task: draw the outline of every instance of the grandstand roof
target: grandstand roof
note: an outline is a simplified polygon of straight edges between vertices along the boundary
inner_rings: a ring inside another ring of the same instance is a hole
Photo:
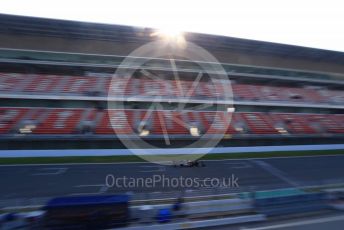
[[[33,17],[8,15],[4,14],[0,14],[0,33],[26,35],[35,35],[53,37],[83,39],[94,40],[136,42],[140,43],[152,40],[151,34],[154,29],[126,26],[95,23],[63,20],[49,19]],[[252,40],[221,36],[192,33],[186,35],[188,40],[205,47],[209,47],[212,49],[229,49],[247,53],[257,53],[274,55],[293,58],[301,58],[316,61],[329,61],[339,63],[344,63],[344,52],[326,50],[304,47]]]

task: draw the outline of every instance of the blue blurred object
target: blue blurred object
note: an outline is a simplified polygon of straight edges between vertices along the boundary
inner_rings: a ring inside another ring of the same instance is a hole
[[[99,195],[97,196],[79,196],[61,197],[55,198],[49,201],[44,208],[46,210],[56,208],[68,207],[72,207],[79,206],[77,207],[94,206],[108,205],[117,204],[127,204],[129,201],[129,196],[127,195]]]
[[[171,211],[168,209],[160,209],[158,212],[157,219],[159,223],[165,223],[171,221]]]
[[[45,227],[50,228],[77,228],[81,226],[86,229],[98,229],[111,228],[115,226],[126,226],[130,217],[129,206],[129,195],[98,195],[96,196],[80,196],[58,197],[49,201],[43,209],[45,211],[44,219]]]
[[[4,216],[4,221],[12,221],[16,219],[17,217],[16,213],[9,213]]]

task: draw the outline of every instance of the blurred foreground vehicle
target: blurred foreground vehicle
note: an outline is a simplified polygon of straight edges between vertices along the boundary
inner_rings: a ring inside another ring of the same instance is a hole
[[[53,199],[47,203],[44,209],[46,212],[43,221],[43,227],[51,229],[101,229],[113,227],[124,226],[127,224],[129,217],[129,197],[126,195],[105,195],[101,196],[93,196],[71,197],[62,197]]]

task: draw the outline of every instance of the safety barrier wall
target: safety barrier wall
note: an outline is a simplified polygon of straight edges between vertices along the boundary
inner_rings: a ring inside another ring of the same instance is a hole
[[[277,146],[263,146],[241,147],[227,147],[205,148],[180,148],[162,149],[158,148],[152,149],[135,149],[135,154],[139,155],[143,155],[166,154],[202,154],[207,153],[211,154],[224,153],[241,153],[264,152],[292,151],[303,151],[326,150],[344,150],[344,144],[329,144],[327,145],[299,145]],[[75,156],[123,156],[134,155],[133,151],[129,149],[80,149],[74,150],[0,150],[0,157],[50,157]]]

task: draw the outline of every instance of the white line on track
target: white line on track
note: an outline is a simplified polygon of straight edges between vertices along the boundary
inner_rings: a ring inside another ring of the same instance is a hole
[[[92,184],[88,185],[79,185],[73,186],[76,188],[92,187],[101,187],[106,185],[104,184]]]
[[[231,168],[236,169],[251,168],[252,166],[247,162],[225,162],[226,165],[231,165]]]
[[[98,195],[101,193],[97,192],[92,192],[94,193],[72,193],[67,195],[72,196],[77,196],[92,195]]]
[[[292,180],[287,174],[280,170],[281,169],[276,168],[270,164],[262,160],[252,160],[252,162],[253,162],[257,165],[264,170],[277,177],[284,181],[290,185],[296,187],[300,186],[299,185],[296,181]]]
[[[113,162],[109,163],[61,163],[57,163],[49,164],[51,163],[41,164],[0,164],[0,167],[13,167],[34,166],[61,166],[61,165],[65,166],[72,165],[70,166],[77,165],[113,165],[134,164],[158,164],[158,161],[157,163],[147,162]],[[239,158],[229,159],[209,160],[204,160],[202,161],[209,162],[213,162],[222,161],[220,162],[229,161],[235,161],[256,160],[277,159],[299,158],[312,158],[333,157],[344,157],[344,155],[342,154],[334,154],[332,155],[326,155],[306,156],[280,156],[268,157],[248,158]]]
[[[58,175],[62,174],[66,172],[68,168],[39,168],[41,169],[37,169],[41,172],[39,173],[34,173],[30,175],[37,176],[45,176],[54,175]]]
[[[150,165],[148,166],[139,166],[142,168],[151,168],[154,167],[152,168],[158,167],[160,166],[154,165]]]
[[[149,170],[142,170],[138,172],[162,172],[166,171],[164,166],[159,165],[156,165],[152,166],[139,166],[142,168],[153,168]]]
[[[109,187],[104,184],[89,184],[87,185],[77,185],[73,187],[76,188],[83,188],[98,187],[98,192],[84,193],[73,193],[69,195],[96,195],[104,193],[108,191]]]
[[[109,187],[105,185],[101,187],[98,192],[100,193],[104,193],[108,191]]]
[[[241,229],[252,230],[261,230],[276,229],[289,227],[293,227],[306,225],[317,224],[322,223],[339,221],[344,220],[344,215],[339,216],[329,217],[315,219],[309,220],[305,220],[296,222],[281,224],[266,226],[254,228],[243,228]]]

